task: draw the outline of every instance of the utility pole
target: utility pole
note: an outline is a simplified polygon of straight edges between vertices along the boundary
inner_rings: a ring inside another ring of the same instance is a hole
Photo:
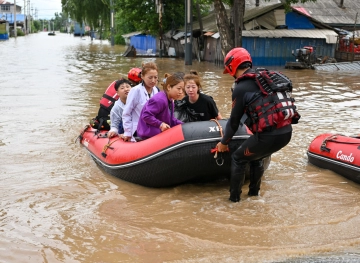
[[[24,0],[24,28],[25,34],[27,34],[27,30],[26,19],[26,0]]]
[[[185,0],[185,65],[192,65],[192,0]],[[188,33],[190,33],[189,42],[188,41]]]
[[[355,18],[353,33],[353,39],[352,52],[351,61],[352,63],[355,57],[355,36],[356,28],[358,13],[357,11]]]
[[[162,22],[163,6],[162,0],[156,0],[157,12],[158,14],[159,12],[159,39],[160,43],[159,57],[161,58],[163,55],[163,26]]]
[[[111,18],[110,16],[111,22],[111,46],[114,46],[114,13],[113,0],[110,0],[110,2],[111,8],[110,6],[111,12]]]
[[[16,0],[14,0],[14,36],[16,39],[17,35],[17,31],[16,16]]]

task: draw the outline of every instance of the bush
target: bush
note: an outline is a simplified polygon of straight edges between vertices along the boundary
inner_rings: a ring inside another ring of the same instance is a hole
[[[25,34],[22,30],[17,28],[17,36],[24,36]]]
[[[126,43],[125,44],[125,39],[120,35],[115,35],[114,40],[115,44],[118,45],[125,45]]]

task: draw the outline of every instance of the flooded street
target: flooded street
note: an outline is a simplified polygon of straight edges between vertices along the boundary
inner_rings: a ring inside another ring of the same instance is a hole
[[[142,61],[155,61],[160,70],[159,79],[166,73],[196,69],[202,78],[203,91],[214,98],[223,117],[230,116],[232,77],[222,74],[222,69],[211,63],[193,61],[193,65],[185,67],[183,59],[165,58],[128,58],[120,56],[126,48],[118,46],[113,47],[106,41],[92,40],[59,33],[55,36],[40,33],[0,42],[0,114],[0,263],[37,262],[108,262],[174,262],[178,263],[213,262],[245,263],[270,262],[360,262],[360,186],[330,171],[318,168],[308,163],[306,152],[311,141],[318,134],[329,132],[351,135],[360,133],[360,72],[319,72],[312,70],[297,70],[279,69],[293,80],[294,88],[293,95],[302,117],[298,125],[293,125],[294,132],[291,143],[272,157],[272,161],[264,176],[259,197],[246,197],[248,182],[244,185],[242,198],[239,203],[228,202],[229,188],[227,181],[196,185],[185,185],[164,189],[152,189],[126,182],[105,173],[96,165],[87,152],[75,139],[86,124],[97,114],[100,98],[109,84],[120,77],[126,77],[130,67],[141,67]]]

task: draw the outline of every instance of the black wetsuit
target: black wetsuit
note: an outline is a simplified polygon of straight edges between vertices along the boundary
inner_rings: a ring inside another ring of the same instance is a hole
[[[250,165],[250,182],[248,195],[253,196],[259,195],[258,194],[261,182],[261,178],[264,172],[263,163],[263,158],[267,157],[287,145],[291,139],[292,131],[291,125],[289,125],[278,129],[254,134],[247,139],[232,155],[230,186],[230,200],[236,202],[240,200],[241,188],[244,182],[245,176],[245,167],[248,162]],[[253,79],[247,78],[239,81],[235,86],[232,96],[232,109],[230,118],[227,123],[221,143],[227,145],[237,130],[240,124],[240,121],[244,113],[246,106],[260,89]],[[254,70],[250,69],[243,74],[255,72]]]

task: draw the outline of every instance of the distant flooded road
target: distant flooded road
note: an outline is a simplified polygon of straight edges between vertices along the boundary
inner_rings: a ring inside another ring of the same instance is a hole
[[[358,72],[319,72],[312,70],[297,70],[279,69],[292,79],[294,86],[293,94],[302,117],[299,124],[293,126],[294,132],[291,144],[272,156],[272,161],[264,176],[259,197],[247,197],[244,193],[239,203],[228,202],[229,186],[227,181],[196,185],[186,185],[165,189],[152,189],[129,183],[104,173],[78,143],[74,143],[81,130],[97,112],[100,98],[107,87],[113,80],[126,76],[130,68],[141,65],[143,61],[155,61],[160,69],[160,80],[166,72],[197,70],[202,78],[203,90],[214,98],[223,116],[229,117],[231,106],[231,93],[232,77],[222,74],[222,69],[210,63],[194,61],[192,66],[184,66],[184,59],[164,58],[123,58],[124,47],[111,47],[107,41],[92,40],[59,33],[54,36],[40,33],[0,42],[1,73],[0,78],[0,201],[0,263],[37,262],[132,262],[232,262],[360,262],[360,186],[330,171],[318,168],[308,163],[306,153],[308,145],[316,135],[326,132],[349,134],[360,134],[360,80]],[[247,193],[248,182],[242,192]]]

